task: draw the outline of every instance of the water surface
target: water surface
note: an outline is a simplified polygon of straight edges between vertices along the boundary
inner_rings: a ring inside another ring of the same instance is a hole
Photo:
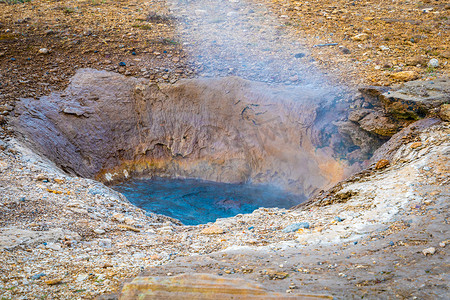
[[[195,179],[180,179],[154,178],[152,179],[135,179],[113,186],[114,189],[125,195],[130,202],[147,211],[172,217],[180,220],[183,224],[190,225],[201,224],[214,221],[218,218],[232,217],[238,214],[250,213],[260,207],[272,207],[289,208],[305,200],[305,196],[292,194],[273,186],[265,185],[237,184],[220,183]]]

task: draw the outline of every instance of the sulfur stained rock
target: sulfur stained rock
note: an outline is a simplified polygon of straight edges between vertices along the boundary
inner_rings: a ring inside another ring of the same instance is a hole
[[[130,282],[124,284],[119,298],[120,300],[143,299],[164,299],[168,300],[183,299],[196,299],[200,300],[213,299],[223,300],[240,299],[302,299],[306,300],[313,299],[332,299],[332,297],[319,295],[312,295],[297,293],[293,296],[266,291],[263,287],[241,279],[235,279],[227,278],[206,274],[183,274],[171,277],[137,277]]]
[[[444,104],[440,106],[439,117],[443,120],[448,122],[449,120],[450,122],[450,104]]]
[[[378,169],[382,169],[388,166],[390,163],[389,161],[385,159],[382,159],[378,161],[375,166],[375,169],[380,170]]]
[[[280,271],[273,270],[269,269],[270,270],[266,270],[261,274],[266,275],[272,280],[283,279],[284,279],[288,277],[289,275],[288,273]]]
[[[360,124],[361,128],[367,131],[383,136],[391,136],[395,134],[395,133],[399,131],[400,125],[397,121],[382,113],[378,112],[374,112],[368,114],[357,122]]]
[[[414,142],[414,143],[410,145],[411,150],[412,149],[415,149],[422,146],[422,143],[420,142]]]
[[[49,285],[54,285],[61,284],[62,282],[62,278],[55,278],[57,279],[53,279],[45,281],[46,284]]]
[[[358,34],[350,38],[354,41],[364,41],[368,39],[369,39],[369,35],[365,33],[360,33],[362,34]]]
[[[396,151],[412,136],[413,136],[419,131],[425,130],[441,122],[441,120],[437,118],[427,118],[418,121],[410,125],[390,138],[390,139],[379,148],[375,151],[369,163],[370,165],[375,164],[379,161],[385,159],[394,163],[400,158],[395,156]]]
[[[211,226],[206,228],[201,231],[201,233],[206,235],[217,234],[222,234],[226,232],[223,229],[216,225],[211,225]]]
[[[8,168],[8,163],[4,161],[0,160],[0,172],[3,172],[7,170]]]
[[[391,76],[392,78],[399,81],[409,81],[417,79],[419,76],[419,74],[417,72],[413,71],[402,71],[391,74]]]

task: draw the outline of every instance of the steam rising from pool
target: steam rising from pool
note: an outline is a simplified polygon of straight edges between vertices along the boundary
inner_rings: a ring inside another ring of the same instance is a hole
[[[189,57],[197,74],[203,77],[212,77],[237,76],[250,80],[270,83],[281,83],[304,87],[303,91],[295,91],[293,99],[309,90],[315,90],[317,98],[321,100],[335,97],[342,91],[340,87],[330,85],[323,74],[317,70],[314,61],[297,37],[292,36],[283,28],[291,21],[286,19],[280,21],[262,3],[251,3],[244,0],[229,0],[225,1],[205,0],[192,1],[180,0],[169,0],[170,12],[176,19],[179,40]],[[188,225],[200,224],[214,221],[218,218],[230,217],[240,213],[249,213],[260,207],[278,207],[289,208],[302,202],[307,197],[292,194],[284,191],[278,187],[266,185],[233,184],[191,179],[169,179],[160,178],[133,180],[117,185],[114,188],[122,193],[134,204],[148,211],[173,217]],[[235,104],[241,102],[240,98],[236,97]],[[265,114],[266,110],[255,114]],[[288,94],[287,88],[282,94]],[[255,124],[265,124],[263,121]],[[277,168],[283,168],[279,163]],[[227,94],[231,91],[223,91]]]
[[[189,55],[192,63],[200,76],[211,77],[238,76],[246,79],[271,83],[277,82],[304,86],[308,85],[321,86],[325,89],[337,88],[328,85],[323,74],[317,70],[316,63],[302,43],[298,36],[294,36],[286,27],[296,27],[296,20],[285,15],[280,18],[276,17],[265,4],[241,0],[227,0],[223,1],[207,0],[188,1],[184,0],[170,0],[170,11],[177,20],[178,35],[183,47]]]
[[[223,183],[193,179],[177,179],[156,178],[152,179],[135,179],[112,187],[126,196],[130,202],[146,211],[166,215],[177,219],[186,225],[194,225],[212,222],[219,218],[224,218],[252,212],[260,207],[276,207],[289,208],[305,200],[304,196],[286,192],[276,187],[268,185],[235,184]]]

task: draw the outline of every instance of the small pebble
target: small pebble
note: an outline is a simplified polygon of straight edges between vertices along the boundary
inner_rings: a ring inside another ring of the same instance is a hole
[[[42,49],[39,49],[38,53],[41,54],[48,54],[50,52],[49,49],[45,48],[40,48]]]
[[[41,278],[41,277],[45,277],[47,275],[44,273],[38,273],[40,274],[36,274],[30,277],[30,279],[35,280],[37,280]]]
[[[435,254],[436,250],[434,247],[430,247],[428,248],[427,248],[423,250],[422,251],[422,252],[425,256],[430,255],[431,255]]]
[[[81,282],[87,279],[88,279],[89,275],[87,274],[80,274],[76,277],[76,281]]]
[[[344,54],[350,54],[351,52],[348,48],[344,47],[340,47],[341,52]]]
[[[282,232],[287,233],[296,231],[303,228],[306,229],[308,229],[310,226],[308,222],[302,222],[298,223],[292,224],[283,229]]]
[[[112,247],[112,243],[111,239],[99,239],[98,241],[98,245],[101,247],[107,248],[111,248]]]
[[[105,230],[101,229],[95,229],[94,232],[98,234],[104,234],[105,232]]]
[[[375,169],[380,170],[378,169],[382,169],[388,166],[391,163],[386,159],[382,159],[378,161],[375,166]]]
[[[428,62],[428,66],[430,67],[435,68],[439,67],[439,63],[438,59],[432,58],[434,59],[432,59]]]
[[[57,279],[53,279],[45,281],[46,284],[49,285],[56,285],[62,283],[62,279],[60,278],[55,278]]]

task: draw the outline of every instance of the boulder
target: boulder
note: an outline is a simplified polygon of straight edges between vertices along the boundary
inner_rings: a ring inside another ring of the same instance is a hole
[[[450,120],[450,104],[444,104],[440,107],[439,112],[439,117],[443,120],[449,122]]]
[[[394,159],[394,155],[402,145],[409,141],[413,142],[411,145],[415,142],[418,134],[424,130],[441,122],[441,120],[437,118],[427,118],[418,121],[410,125],[394,135],[385,143],[379,148],[375,151],[369,162],[370,165],[375,164],[381,160],[386,160],[392,163],[396,163],[396,159]]]
[[[420,80],[408,82],[394,87],[389,91],[383,93],[380,97],[384,110],[393,116],[398,119],[417,120],[434,114],[436,109],[450,100],[450,78],[446,77],[442,77],[431,81],[424,81]]]
[[[400,130],[401,124],[397,121],[391,117],[378,111],[373,112],[368,114],[364,117],[358,121],[362,129],[375,134],[386,137],[390,137]]]
[[[162,299],[166,300],[185,299],[196,299],[200,300],[215,299],[220,300],[243,299],[261,300],[268,299],[301,299],[305,300],[320,299],[332,299],[332,297],[324,295],[316,295],[297,292],[292,295],[278,293],[267,291],[261,286],[243,279],[229,278],[206,274],[197,274],[183,274],[171,277],[136,277],[131,282],[125,283],[118,300],[145,299]]]

